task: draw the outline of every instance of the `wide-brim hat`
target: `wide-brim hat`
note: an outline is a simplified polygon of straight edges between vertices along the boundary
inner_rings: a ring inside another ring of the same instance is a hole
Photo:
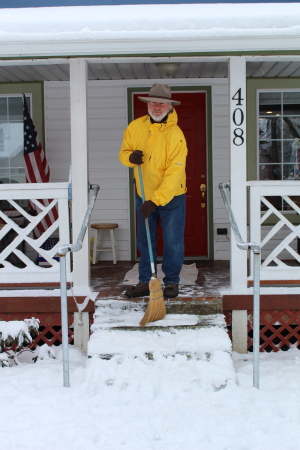
[[[169,86],[164,84],[160,84],[156,83],[150,89],[148,97],[138,97],[141,101],[146,102],[154,102],[169,103],[173,105],[179,105],[182,103],[179,101],[173,100],[171,97],[171,91]]]

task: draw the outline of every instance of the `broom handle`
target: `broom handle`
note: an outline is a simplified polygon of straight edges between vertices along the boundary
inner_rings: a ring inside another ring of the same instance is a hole
[[[152,273],[153,275],[155,274],[155,270],[153,254],[152,248],[151,241],[149,226],[148,218],[146,218],[145,221],[146,230],[148,246]],[[145,197],[143,179],[141,165],[138,165],[139,178],[142,196],[142,201],[145,202]]]

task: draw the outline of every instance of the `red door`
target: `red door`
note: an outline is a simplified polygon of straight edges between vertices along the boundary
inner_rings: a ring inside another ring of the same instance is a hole
[[[185,234],[185,256],[208,257],[207,214],[207,179],[206,156],[206,92],[192,92],[190,93],[174,93],[173,97],[177,100],[181,101],[181,105],[175,107],[179,118],[178,123],[184,134],[187,142],[188,152],[186,172],[187,174],[187,200]],[[134,114],[134,118],[147,114],[147,104],[138,99],[139,94],[134,94],[133,104]],[[162,255],[162,250],[163,246],[161,236],[159,232],[158,247],[158,255]]]

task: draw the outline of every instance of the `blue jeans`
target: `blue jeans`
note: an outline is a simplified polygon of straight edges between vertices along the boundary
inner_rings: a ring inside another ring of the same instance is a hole
[[[162,234],[164,247],[163,254],[162,270],[166,276],[163,279],[164,284],[174,283],[179,284],[180,279],[179,275],[183,264],[184,254],[184,235],[185,219],[186,195],[184,194],[179,196],[175,196],[167,205],[158,207],[148,218],[155,269],[156,271],[157,245],[157,229],[160,217],[161,218]],[[136,195],[136,208],[138,219],[138,229],[137,246],[141,254],[139,266],[139,282],[148,283],[152,275],[145,223],[139,209],[142,203],[142,198]]]

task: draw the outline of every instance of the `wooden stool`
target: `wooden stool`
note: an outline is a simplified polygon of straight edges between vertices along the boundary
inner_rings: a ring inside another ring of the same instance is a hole
[[[92,264],[96,264],[96,253],[101,251],[105,251],[112,250],[113,259],[113,263],[116,264],[116,246],[115,242],[114,229],[118,228],[118,224],[114,223],[96,223],[91,225],[91,228],[95,230],[94,235],[93,253]],[[100,230],[110,230],[111,240],[111,247],[100,248],[99,246],[100,240]]]

